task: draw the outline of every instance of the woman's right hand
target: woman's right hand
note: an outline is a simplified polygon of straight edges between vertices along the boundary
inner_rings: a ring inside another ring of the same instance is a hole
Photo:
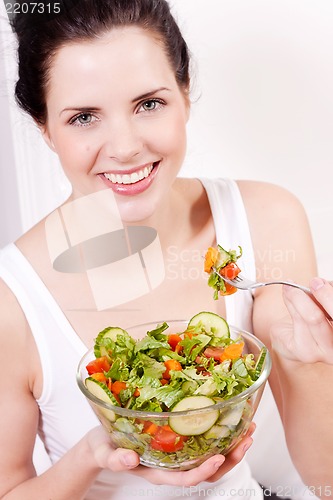
[[[102,469],[109,469],[115,472],[129,472],[142,477],[153,484],[160,485],[165,485],[182,486],[186,487],[195,486],[205,481],[213,482],[219,479],[237,465],[243,458],[253,441],[251,437],[255,429],[255,424],[252,423],[247,433],[242,440],[239,445],[226,456],[220,455],[215,455],[211,457],[199,466],[193,469],[186,471],[166,471],[140,465],[139,455],[132,450],[128,450],[121,448],[115,449],[112,445],[106,432],[102,426],[98,426],[88,433],[88,442],[95,461],[98,467]]]
[[[271,330],[272,344],[276,353],[278,353],[283,359],[293,361],[309,364],[319,362],[329,364],[333,364],[333,325],[332,321],[328,320],[328,316],[333,317],[333,287],[331,283],[320,278],[313,278],[310,283],[310,287],[313,297],[293,287],[285,286],[283,290],[284,300],[293,323],[288,321],[275,324]]]

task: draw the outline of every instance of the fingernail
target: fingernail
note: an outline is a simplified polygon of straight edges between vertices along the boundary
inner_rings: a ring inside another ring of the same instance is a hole
[[[246,443],[243,447],[243,451],[244,453],[251,447],[252,443],[252,441],[250,441]]]
[[[136,458],[134,456],[130,455],[125,455],[123,458],[123,462],[127,467],[131,467],[136,466],[137,462]]]
[[[219,460],[214,463],[214,467],[215,469],[219,469],[224,462],[223,458],[221,461],[221,459]]]
[[[320,288],[324,286],[325,282],[320,278],[316,277],[311,280],[310,285],[311,289],[313,289],[315,291],[319,290]]]

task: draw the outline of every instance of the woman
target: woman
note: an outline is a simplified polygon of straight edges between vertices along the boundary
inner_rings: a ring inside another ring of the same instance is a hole
[[[1,252],[1,364],[4,375],[0,383],[1,400],[4,407],[0,437],[2,453],[0,492],[2,498],[45,498],[64,499],[129,498],[124,488],[131,485],[151,496],[152,485],[166,485],[155,491],[155,497],[168,498],[179,490],[168,490],[167,485],[191,487],[200,484],[208,492],[212,485],[222,487],[228,499],[239,489],[243,498],[262,498],[262,491],[242,457],[252,441],[250,433],[238,448],[226,458],[216,455],[194,470],[185,472],[163,472],[139,466],[139,458],[134,452],[112,448],[76,386],[74,374],[79,360],[100,330],[111,324],[123,327],[170,318],[190,317],[202,310],[216,311],[238,327],[250,329],[270,347],[270,327],[286,313],[279,287],[267,287],[254,293],[240,292],[214,302],[202,271],[202,256],[208,247],[219,243],[228,248],[243,247],[242,271],[251,278],[280,275],[305,284],[315,274],[314,251],[304,210],[291,194],[276,186],[253,182],[236,182],[227,180],[185,179],[178,177],[186,149],[186,125],[190,110],[189,56],[187,47],[164,0],[83,0],[58,2],[58,12],[18,14],[12,24],[19,40],[19,78],[16,88],[16,97],[21,107],[33,117],[50,148],[55,151],[72,186],[72,195],[62,207]],[[68,241],[81,243],[90,237],[99,235],[99,224],[110,224],[111,233],[115,227],[126,233],[125,227],[152,228],[158,237],[165,273],[148,293],[143,287],[132,294],[135,280],[128,287],[128,300],[114,296],[110,304],[103,302],[109,282],[116,279],[114,273],[97,279],[91,268],[101,268],[99,257],[86,267],[68,258]],[[37,431],[41,435],[54,466],[36,478],[31,456]],[[273,369],[271,386],[280,411],[293,414],[294,400],[285,400],[280,371]],[[291,442],[300,470],[306,444]],[[104,194],[111,199],[111,212],[104,208]],[[296,423],[285,421],[288,438]],[[309,374],[316,371],[316,364],[308,364]],[[193,499],[201,492],[190,490]]]

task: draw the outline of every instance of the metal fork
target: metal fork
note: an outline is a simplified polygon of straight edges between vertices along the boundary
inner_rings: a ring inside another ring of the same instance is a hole
[[[311,292],[310,288],[304,286],[296,283],[285,280],[276,280],[264,282],[256,282],[245,277],[240,274],[234,279],[230,279],[223,276],[213,267],[213,271],[221,278],[227,283],[239,289],[246,290],[254,289],[269,285],[279,284],[283,284],[291,286],[299,289],[310,295],[311,298],[323,312],[328,320],[333,323],[333,319],[320,303],[317,301]]]
[[[309,294],[312,294],[309,288],[299,284],[292,282],[284,280],[278,280],[263,282],[256,282],[245,277],[240,274],[234,279],[230,279],[224,276],[221,276],[217,269],[213,268],[214,272],[220,276],[225,282],[235,287],[236,288],[244,290],[253,289],[269,285],[279,284],[283,284],[295,287],[300,289]]]

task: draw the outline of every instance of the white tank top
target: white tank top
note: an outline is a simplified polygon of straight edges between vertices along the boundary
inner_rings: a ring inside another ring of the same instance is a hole
[[[43,391],[37,402],[40,410],[39,434],[53,464],[90,429],[100,423],[77,387],[75,374],[78,363],[87,349],[44,284],[30,264],[14,244],[9,244],[0,251],[0,276],[14,293],[28,321],[39,352],[43,373]],[[198,500],[204,497],[212,500],[238,498],[245,500],[261,499],[263,495],[257,481],[265,485],[280,488],[279,494],[297,500],[313,497],[308,493],[290,459],[285,443],[282,425],[269,387],[267,387],[255,418],[258,427],[255,434],[254,443],[244,460],[217,483],[201,483],[198,487],[187,488],[152,485],[145,480],[131,474],[103,471],[84,498],[88,500],[126,500],[137,497],[153,498],[167,500],[174,497]],[[242,271],[251,278],[255,278],[255,261],[247,219],[241,196],[236,183],[230,180],[221,179],[217,180],[201,179],[209,198],[215,226],[217,242],[228,248],[235,248],[239,245],[243,248]],[[252,297],[251,292],[243,292],[226,297],[227,321],[251,332]]]

